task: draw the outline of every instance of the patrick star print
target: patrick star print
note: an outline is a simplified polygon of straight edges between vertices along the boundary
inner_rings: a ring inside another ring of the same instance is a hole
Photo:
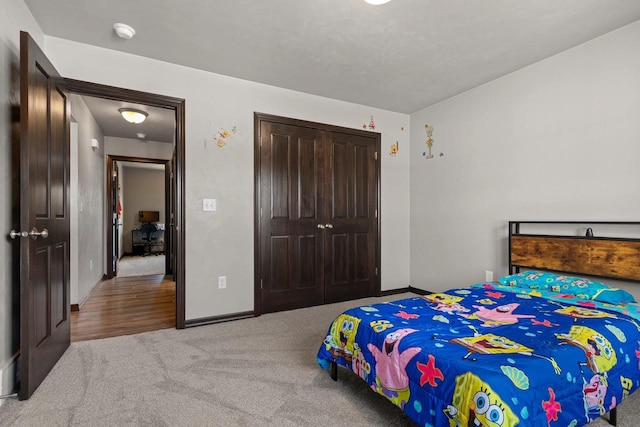
[[[410,394],[409,383],[409,379],[406,372],[406,367],[412,358],[422,350],[418,347],[410,347],[400,352],[399,345],[403,338],[408,335],[418,331],[408,328],[404,328],[390,333],[386,336],[381,349],[372,344],[366,344],[375,359],[376,363],[375,369],[376,377],[376,383],[372,385],[372,389],[378,393],[385,396],[393,403],[402,408],[408,402]]]
[[[497,307],[494,309],[487,309],[486,307],[474,305],[473,307],[479,310],[471,314],[467,314],[459,313],[459,315],[469,319],[478,319],[483,321],[482,326],[489,327],[495,327],[500,325],[517,324],[520,318],[535,318],[535,315],[522,315],[512,313],[521,305],[517,303],[512,303]]]

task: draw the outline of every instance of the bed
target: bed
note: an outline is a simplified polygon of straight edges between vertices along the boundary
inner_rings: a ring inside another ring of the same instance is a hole
[[[498,280],[395,301],[356,307],[342,313],[332,322],[318,352],[318,363],[337,380],[338,365],[344,366],[368,383],[369,387],[403,410],[413,421],[424,426],[539,426],[580,426],[608,413],[610,423],[616,425],[616,406],[640,386],[640,306],[628,292],[579,276],[586,275],[640,281],[640,239],[520,233],[522,227],[530,222],[509,222],[509,252],[510,274]]]

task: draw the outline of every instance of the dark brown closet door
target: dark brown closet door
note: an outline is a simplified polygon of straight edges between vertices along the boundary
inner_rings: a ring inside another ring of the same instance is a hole
[[[320,183],[323,162],[322,155],[321,133],[312,128],[260,121],[260,193],[259,197],[260,251],[260,279],[262,312],[270,312],[321,304],[324,300],[323,287],[323,255],[322,246],[323,230],[317,226],[321,223],[321,210],[322,190]]]
[[[325,230],[325,302],[334,302],[372,296],[376,294],[377,226],[377,176],[375,155],[376,137],[355,135],[333,132],[327,145],[328,157],[325,184],[326,199],[324,217],[326,221]]]

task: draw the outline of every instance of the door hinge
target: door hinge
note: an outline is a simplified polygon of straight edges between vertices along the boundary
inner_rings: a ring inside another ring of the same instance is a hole
[[[263,289],[263,279],[261,279],[260,282],[260,289]]]
[[[378,273],[378,267],[376,267],[375,270],[375,274],[377,277]]]
[[[375,218],[378,218],[378,211],[376,208],[374,212]]]
[[[374,152],[374,159],[377,160],[378,158],[378,152],[376,152],[378,151]]]
[[[260,216],[262,219],[263,215],[263,208],[260,208]]]

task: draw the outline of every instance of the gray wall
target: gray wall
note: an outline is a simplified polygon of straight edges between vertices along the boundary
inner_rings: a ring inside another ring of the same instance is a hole
[[[114,155],[143,158],[166,160],[170,160],[173,153],[173,144],[165,143],[154,141],[115,137],[105,136],[105,155]]]
[[[507,220],[567,220],[638,221],[640,210],[640,171],[638,167],[640,124],[640,21],[598,38],[413,114],[411,118],[411,284],[420,288],[434,291],[484,281],[486,270],[494,271],[496,277],[507,273]],[[434,126],[434,159],[424,160],[420,154],[426,149],[424,123]],[[584,227],[574,227],[575,235],[584,234]],[[640,299],[640,292],[635,285],[635,297]],[[596,234],[607,235],[596,228]]]
[[[71,165],[77,175],[77,189],[71,197],[75,202],[71,204],[76,211],[77,221],[77,246],[71,248],[72,253],[77,251],[77,286],[71,285],[71,304],[80,304],[87,298],[95,287],[102,279],[104,272],[104,236],[106,224],[106,219],[104,197],[105,165],[104,158],[104,138],[103,133],[80,96],[71,94],[71,113],[78,125],[77,164]],[[100,148],[95,149],[91,147],[91,139],[98,139]]]

